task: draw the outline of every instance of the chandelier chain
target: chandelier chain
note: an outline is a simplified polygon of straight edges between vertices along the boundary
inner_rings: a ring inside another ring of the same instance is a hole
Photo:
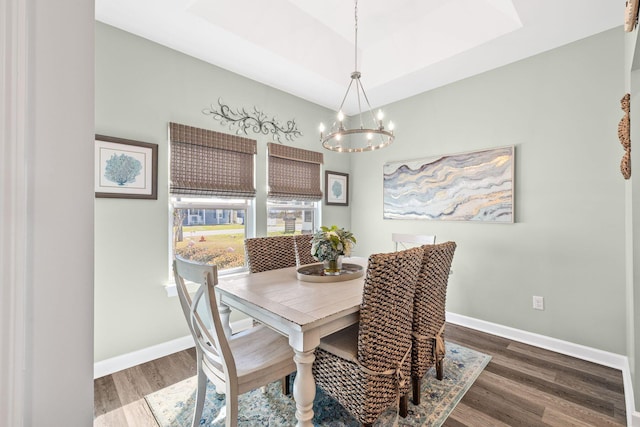
[[[355,56],[354,60],[355,64],[355,70],[353,71],[358,71],[358,54],[357,50],[358,44],[358,0],[355,0],[355,10],[354,14],[355,18],[355,50],[354,48]]]

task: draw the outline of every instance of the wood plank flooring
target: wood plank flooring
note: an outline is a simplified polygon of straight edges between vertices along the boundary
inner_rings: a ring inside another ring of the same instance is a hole
[[[446,339],[490,355],[492,359],[444,424],[449,427],[472,426],[597,426],[626,425],[626,417],[622,373],[617,370],[473,330],[455,325],[446,325]]]
[[[516,426],[597,426],[626,425],[622,375],[620,371],[455,325],[447,324],[446,339],[491,355],[492,360],[448,418],[444,425],[449,427]],[[195,375],[195,349],[190,349],[94,380],[94,427],[158,427],[144,399],[145,395]]]

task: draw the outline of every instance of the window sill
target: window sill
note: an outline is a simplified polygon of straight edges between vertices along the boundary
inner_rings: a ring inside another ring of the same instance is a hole
[[[169,280],[164,286],[166,293],[169,298],[178,296],[177,291],[177,287],[174,280]],[[248,271],[237,272],[233,273],[220,275],[220,278],[228,278],[239,277],[250,274]],[[189,293],[193,293],[197,290],[198,284],[191,282],[187,282],[187,286]]]

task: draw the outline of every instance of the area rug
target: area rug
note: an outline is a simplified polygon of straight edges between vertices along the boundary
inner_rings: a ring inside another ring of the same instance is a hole
[[[408,418],[399,418],[399,426],[441,426],[454,408],[488,363],[491,357],[482,353],[448,342],[446,346],[447,351],[443,381],[437,381],[433,367],[424,377],[421,389],[422,398],[419,406],[413,405],[410,398]],[[292,426],[296,425],[295,414],[295,403],[291,397],[282,396],[280,382],[275,382],[267,386],[265,393],[260,389],[241,395],[239,399],[238,422],[239,426],[253,427],[258,426]],[[150,408],[160,427],[190,427],[194,404],[196,384],[196,376],[185,380],[145,396]],[[360,425],[338,402],[326,395],[318,387],[314,403],[314,426],[324,426],[339,427]],[[224,414],[225,396],[216,393],[212,384],[208,382],[207,395],[200,426],[224,426]],[[376,421],[375,426],[388,426],[392,424],[396,414],[395,408],[390,408]]]

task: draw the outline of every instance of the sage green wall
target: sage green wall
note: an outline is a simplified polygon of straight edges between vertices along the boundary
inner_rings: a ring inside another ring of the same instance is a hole
[[[357,254],[391,250],[391,232],[436,233],[438,241],[455,240],[458,244],[448,298],[449,311],[625,355],[624,187],[618,167],[622,151],[617,141],[616,127],[620,117],[619,100],[623,92],[623,31],[616,29],[388,106],[385,112],[397,125],[395,144],[382,151],[352,155],[324,152],[326,169],[351,173],[351,208],[323,207],[323,224],[338,224],[352,229],[358,238]],[[167,123],[173,121],[223,132],[230,132],[200,111],[220,97],[231,106],[255,106],[282,119],[295,117],[304,136],[289,145],[320,150],[315,133],[319,121],[329,122],[331,111],[101,23],[96,23],[96,133],[157,143],[159,147],[159,200],[95,199],[95,361],[99,361],[183,336],[187,334],[176,299],[167,297],[163,286],[168,280],[168,228]],[[386,162],[514,144],[516,148],[516,223],[511,225],[444,222],[382,220],[382,166]],[[249,135],[258,140],[257,173],[257,206],[265,205],[266,136]],[[545,296],[545,311],[531,310],[531,295]],[[266,213],[258,208],[258,235],[265,234]]]
[[[617,139],[617,124],[621,117],[619,100],[624,92],[624,45],[622,28],[617,28],[536,56],[387,106],[385,115],[396,123],[396,142],[389,148],[352,157],[352,230],[358,238],[357,253],[391,250],[391,232],[434,233],[439,241],[454,240],[458,244],[449,285],[447,309],[451,312],[620,354],[626,354],[625,329],[625,184],[618,168],[623,151]],[[385,162],[469,151],[515,144],[515,223],[510,225],[456,222],[383,220],[382,169]],[[545,311],[532,310],[532,295],[545,297]]]
[[[220,98],[233,107],[257,107],[268,115],[283,120],[295,118],[304,136],[286,144],[306,149],[321,150],[316,132],[320,121],[329,122],[331,111],[254,81],[242,77],[102,23],[96,23],[96,48],[95,105],[96,133],[159,144],[158,200],[95,199],[95,360],[99,361],[188,335],[177,298],[167,297],[164,287],[169,278],[169,262],[167,125],[171,121],[227,133],[233,133],[200,111]],[[252,134],[247,136],[258,141],[257,170],[257,235],[266,235],[266,143],[271,141],[267,136]],[[351,227],[349,207],[323,207],[322,223]],[[326,170],[349,172],[349,157],[323,150]]]
[[[636,279],[640,277],[640,250],[638,246],[640,242],[640,178],[636,169],[626,183],[626,225],[627,247],[627,345],[630,368],[634,387],[635,407],[640,409],[640,392],[638,392],[638,385],[640,381],[640,330],[640,282]],[[634,31],[625,34],[625,91],[631,95],[631,141],[638,141],[640,137],[640,128],[637,124],[639,116],[636,112],[636,101],[640,95],[640,45],[636,42],[639,34],[637,26]],[[640,165],[640,160],[637,150],[631,150],[631,165]]]

